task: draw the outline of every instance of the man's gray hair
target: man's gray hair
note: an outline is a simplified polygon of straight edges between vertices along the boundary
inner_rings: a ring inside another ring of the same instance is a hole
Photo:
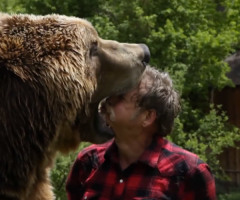
[[[148,109],[154,109],[157,114],[156,124],[158,125],[158,131],[161,136],[165,136],[171,133],[174,124],[174,120],[180,111],[180,102],[179,95],[173,87],[172,79],[170,77],[168,73],[159,71],[153,67],[147,66],[144,74],[143,75],[143,79],[147,80],[145,86],[144,84],[145,90],[142,95],[140,91],[140,95],[138,104],[141,108]]]

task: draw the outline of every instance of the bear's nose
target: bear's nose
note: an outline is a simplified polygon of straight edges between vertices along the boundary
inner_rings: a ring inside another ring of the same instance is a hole
[[[150,56],[150,52],[148,46],[144,44],[140,44],[140,45],[142,48],[144,52],[144,57],[142,61],[142,62],[147,64],[148,63],[149,63],[151,55]]]

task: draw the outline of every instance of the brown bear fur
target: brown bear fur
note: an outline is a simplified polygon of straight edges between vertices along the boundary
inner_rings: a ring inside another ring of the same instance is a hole
[[[49,200],[54,199],[49,178],[49,172],[57,151],[66,152],[77,147],[81,141],[102,142],[110,137],[106,135],[97,134],[95,120],[99,101],[109,95],[122,92],[136,85],[144,69],[144,53],[142,45],[121,43],[101,39],[91,24],[85,20],[79,18],[56,15],[39,16],[29,15],[11,15],[0,13],[0,200]]]

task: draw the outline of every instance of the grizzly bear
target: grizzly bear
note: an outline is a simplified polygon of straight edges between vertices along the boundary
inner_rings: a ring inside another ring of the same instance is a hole
[[[147,46],[143,44],[130,44],[101,39],[94,28],[88,21],[74,17],[69,17],[55,14],[43,16],[16,14],[11,15],[0,12],[0,200],[50,200],[54,198],[49,179],[49,171],[53,164],[56,152],[67,152],[77,147],[81,141],[89,141],[95,143],[103,142],[112,137],[103,131],[98,130],[98,104],[104,98],[115,93],[121,93],[131,88],[138,83],[140,77],[145,68],[145,64],[149,61],[150,54]]]

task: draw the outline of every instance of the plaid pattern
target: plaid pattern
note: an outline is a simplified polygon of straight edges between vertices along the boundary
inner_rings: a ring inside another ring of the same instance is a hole
[[[198,156],[181,148],[170,142],[160,137],[156,137],[150,146],[143,154],[137,163],[132,164],[124,171],[121,170],[118,162],[117,147],[113,140],[101,145],[92,145],[80,152],[73,166],[68,178],[66,187],[69,200],[91,199],[92,200],[180,200],[216,200],[215,187],[215,182],[213,177],[207,164],[201,161]]]

